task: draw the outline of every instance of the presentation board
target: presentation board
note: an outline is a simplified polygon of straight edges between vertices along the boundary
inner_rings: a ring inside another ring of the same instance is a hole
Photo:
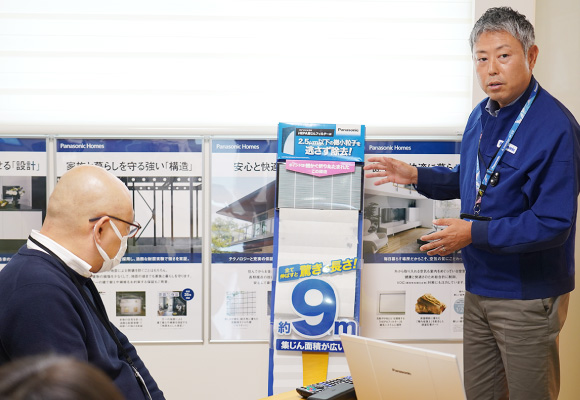
[[[362,236],[364,267],[361,285],[361,335],[378,339],[399,340],[450,340],[462,338],[464,289],[465,274],[460,251],[444,257],[438,255],[430,256],[418,249],[423,243],[420,237],[440,229],[432,224],[435,218],[459,218],[460,200],[435,201],[420,195],[413,186],[390,183],[377,186],[373,183],[379,178],[367,178],[364,185],[364,222]],[[453,168],[459,163],[459,141],[414,141],[366,140],[365,159],[374,156],[386,156],[395,158],[419,167],[435,166]]]
[[[62,138],[56,140],[56,176],[60,177],[67,171],[78,165],[92,165],[101,166],[121,179],[130,190],[136,219],[143,227],[136,237],[128,241],[128,248],[121,264],[110,272],[94,274],[93,278],[102,298],[111,321],[134,342],[149,342],[166,341],[193,342],[203,340],[202,302],[203,298],[202,284],[203,280],[201,259],[202,245],[202,142],[198,139],[92,139]]]
[[[272,271],[276,164],[276,140],[238,139],[214,139],[211,143],[211,224],[211,325],[210,338],[211,342],[224,341],[267,341],[269,337]]]
[[[48,163],[45,138],[30,138],[0,137],[0,269],[22,245],[24,245],[31,231],[40,229],[46,213],[46,192],[48,168]]]

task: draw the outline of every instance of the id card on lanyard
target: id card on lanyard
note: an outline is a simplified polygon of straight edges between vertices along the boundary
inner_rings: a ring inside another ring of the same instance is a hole
[[[464,214],[465,218],[471,217],[475,220],[492,220],[488,217],[481,217],[479,216],[482,198],[489,184],[495,185],[499,177],[495,172],[495,170],[506,150],[508,148],[513,137],[532,104],[537,94],[539,86],[537,81],[529,97],[512,126],[507,136],[500,147],[487,170],[482,181],[481,178],[479,163],[479,145],[478,148],[478,153],[475,158],[476,168],[476,197],[473,215]]]

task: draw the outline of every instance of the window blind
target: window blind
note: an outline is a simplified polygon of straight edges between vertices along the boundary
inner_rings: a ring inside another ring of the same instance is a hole
[[[238,0],[234,1],[212,0],[102,0],[95,2],[72,0],[3,0],[0,5],[0,126],[36,125],[41,130],[51,126],[202,127],[269,127],[274,134],[277,122],[342,123],[364,124],[369,128],[462,128],[471,108],[472,69],[468,41],[472,20],[472,0],[374,1],[344,0]]]

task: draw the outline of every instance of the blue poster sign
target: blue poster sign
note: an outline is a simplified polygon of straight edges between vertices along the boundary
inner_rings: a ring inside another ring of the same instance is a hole
[[[294,124],[278,123],[278,160],[290,159],[297,160],[325,160],[340,161],[363,162],[364,158],[365,132],[365,125],[315,124]]]

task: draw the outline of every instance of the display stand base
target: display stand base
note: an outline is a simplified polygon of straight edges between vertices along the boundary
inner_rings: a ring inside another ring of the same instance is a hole
[[[303,385],[305,386],[316,383],[326,381],[328,368],[329,356],[329,352],[302,352],[303,380]]]

